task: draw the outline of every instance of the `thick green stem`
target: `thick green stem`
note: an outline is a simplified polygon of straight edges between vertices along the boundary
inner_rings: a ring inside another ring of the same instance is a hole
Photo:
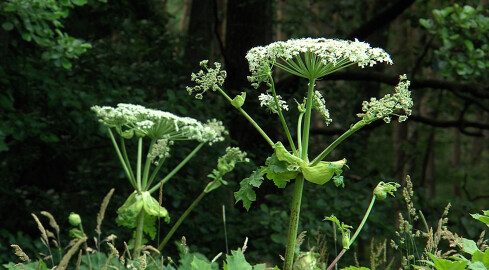
[[[165,246],[171,238],[183,221],[188,215],[195,207],[205,195],[206,193],[207,192],[202,192],[194,201],[185,211],[176,222],[168,233],[165,237],[162,242],[158,247],[158,250],[162,251]]]
[[[287,241],[284,266],[284,270],[292,270],[294,258],[297,234],[301,207],[301,202],[304,183],[304,179],[302,175],[297,177],[297,178],[294,184],[294,190],[291,208]]]
[[[348,247],[344,247],[342,250],[328,267],[327,270],[331,270],[337,263],[342,256],[344,255],[351,245],[355,240],[362,229],[366,222],[375,203],[376,197],[377,196],[373,195],[371,201],[367,210],[360,224],[354,234],[351,238],[349,242],[349,246]]]
[[[269,137],[253,119],[248,114],[248,113],[241,108],[237,108],[237,109],[253,126],[258,131],[271,147],[274,147],[275,144],[273,142]],[[225,93],[223,89],[219,88],[218,89],[219,91],[231,104],[232,100],[226,93]]]
[[[309,81],[307,97],[306,102],[306,110],[304,120],[302,139],[302,150],[301,157],[304,161],[308,162],[308,150],[309,136],[311,119],[313,100],[313,96],[315,84],[315,79],[310,79]]]
[[[160,186],[168,181],[172,177],[200,150],[205,144],[205,142],[202,142],[183,160],[164,178],[158,183],[150,189],[149,190],[150,193],[153,193],[160,188]]]
[[[133,257],[134,259],[138,258],[140,253],[142,242],[143,235],[144,221],[144,216],[145,214],[144,209],[141,209],[140,213],[138,215],[137,220],[136,233],[133,252]]]
[[[296,241],[299,221],[302,195],[304,183],[304,177],[301,175],[296,178],[294,186],[294,191],[291,208],[287,241],[284,266],[284,270],[292,270],[294,259]],[[306,102],[306,109],[304,123],[302,132],[301,159],[308,163],[308,151],[309,135],[311,118],[312,104],[313,102],[312,97],[315,85],[315,79],[310,79],[309,84]]]
[[[343,141],[361,128],[367,124],[362,120],[353,125],[349,130],[348,130],[339,137],[332,143],[326,148],[312,161],[310,166],[313,166],[320,162],[323,159],[332,151]]]
[[[126,162],[122,155],[114,136],[110,128],[107,128],[109,134],[112,142],[120,161],[123,168],[130,182],[134,189],[136,189],[136,184],[134,180],[134,178],[128,166],[129,166],[129,163],[126,164]]]
[[[146,157],[146,159],[143,173],[142,180],[142,187],[145,191],[147,189],[149,184],[148,183],[149,173],[151,162],[150,158],[148,157]],[[151,153],[152,150],[156,140],[152,139],[148,150],[148,154]]]

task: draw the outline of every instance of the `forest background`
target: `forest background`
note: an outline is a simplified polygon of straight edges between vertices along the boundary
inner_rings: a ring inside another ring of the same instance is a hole
[[[185,173],[165,185],[164,204],[172,216],[178,217],[203,188],[217,158],[229,144],[247,152],[254,164],[239,167],[228,180],[229,185],[206,197],[183,224],[173,240],[185,236],[190,247],[211,257],[225,248],[222,217],[222,205],[226,210],[227,239],[230,247],[238,247],[249,236],[247,256],[253,261],[279,263],[284,247],[289,212],[283,196],[290,197],[293,184],[278,192],[269,181],[257,193],[257,200],[248,212],[239,204],[235,204],[233,194],[239,187],[239,182],[270,154],[265,141],[223,100],[216,96],[203,103],[188,95],[185,88],[201,60],[221,61],[228,73],[226,88],[239,93],[245,90],[249,96],[246,106],[258,108],[257,90],[252,89],[246,79],[249,74],[245,54],[252,47],[290,38],[319,37],[360,40],[385,49],[394,61],[393,67],[380,65],[368,70],[350,68],[323,78],[318,84],[334,120],[332,125],[324,128],[319,122],[312,130],[312,151],[321,149],[347,128],[361,108],[360,102],[394,88],[400,74],[408,74],[415,104],[413,114],[405,124],[372,125],[357,134],[332,154],[336,157],[348,157],[351,169],[344,172],[346,186],[342,192],[331,186],[306,185],[299,231],[307,231],[306,247],[319,246],[324,236],[329,237],[327,247],[332,247],[331,225],[320,220],[333,212],[348,224],[358,224],[370,197],[370,192],[379,180],[402,182],[408,174],[413,178],[416,205],[434,226],[446,205],[450,201],[449,225],[454,232],[476,239],[481,229],[468,214],[488,208],[489,188],[489,93],[488,88],[489,46],[489,18],[487,1],[405,0],[334,1],[264,0],[237,1],[221,0],[141,0],[68,0],[64,1],[11,0],[0,3],[0,184],[0,264],[15,259],[9,246],[15,242],[32,253],[39,247],[37,226],[29,214],[48,210],[67,228],[67,215],[74,210],[81,215],[87,228],[95,228],[95,217],[104,196],[112,187],[117,188],[105,219],[113,221],[118,208],[130,192],[119,164],[109,140],[89,108],[94,105],[139,104],[202,120],[218,117],[230,130],[229,141],[205,150],[185,167]],[[393,238],[398,212],[404,207],[401,195],[394,204],[377,204],[355,248],[360,261],[368,260],[371,239],[380,242]],[[280,75],[277,85],[278,92],[292,104],[299,85],[299,79]],[[121,240],[130,238],[130,233],[111,222],[104,222],[105,232],[117,234]],[[177,162],[195,145],[180,144],[172,154]],[[252,115],[262,123],[272,123],[273,115],[256,109]],[[278,137],[276,124],[269,124],[267,132]],[[442,10],[455,4],[460,6],[450,12]],[[168,227],[162,223],[161,230],[166,231]],[[178,252],[169,248],[168,255]]]

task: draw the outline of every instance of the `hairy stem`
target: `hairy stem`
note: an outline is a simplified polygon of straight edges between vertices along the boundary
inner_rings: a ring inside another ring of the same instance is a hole
[[[291,208],[287,241],[284,266],[284,270],[292,270],[294,259],[296,241],[299,221],[304,181],[303,175],[301,175],[296,178],[294,185],[294,191]],[[312,97],[314,91],[315,79],[310,79],[309,84],[306,102],[306,109],[304,123],[302,132],[301,159],[308,163],[308,149],[310,125],[311,120],[312,102],[313,102]]]
[[[144,209],[141,209],[140,213],[138,215],[137,220],[136,233],[133,252],[133,257],[134,259],[138,258],[140,253],[142,242],[143,234],[144,222],[144,218],[145,212],[144,214]]]
[[[143,174],[142,179],[142,187],[145,191],[148,187],[148,183],[149,173],[151,162],[150,158],[147,155],[146,158]],[[152,150],[156,140],[152,139],[150,145],[148,149],[148,154],[150,154]]]
[[[287,241],[284,266],[284,270],[292,270],[293,263],[296,246],[296,242],[301,206],[302,193],[304,184],[304,179],[302,175],[301,175],[296,178],[294,185],[294,190],[291,208]]]

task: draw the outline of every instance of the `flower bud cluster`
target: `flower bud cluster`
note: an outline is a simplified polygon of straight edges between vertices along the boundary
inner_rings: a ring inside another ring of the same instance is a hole
[[[278,109],[276,105],[274,96],[267,94],[262,93],[258,98],[260,102],[260,107],[264,107],[268,110],[273,113],[278,113]],[[288,111],[288,107],[287,102],[281,99],[283,98],[279,95],[277,95],[278,103],[281,109]]]
[[[379,119],[383,119],[386,123],[390,123],[392,114],[398,116],[398,121],[401,122],[406,121],[412,112],[413,101],[411,97],[411,92],[408,90],[410,83],[405,74],[400,76],[400,81],[395,88],[395,94],[386,94],[382,99],[378,100],[375,98],[371,98],[369,102],[365,101],[362,104],[362,110],[364,113],[357,114],[358,117],[362,117],[364,121],[371,122]],[[395,113],[401,110],[403,114]]]
[[[147,156],[149,160],[155,164],[156,165],[158,165],[160,161],[170,156],[170,146],[174,144],[174,141],[170,141],[167,137],[162,139],[158,139]]]
[[[214,143],[219,142],[224,140],[224,136],[229,134],[223,125],[222,121],[219,121],[215,119],[207,120],[207,123],[198,125],[184,127],[182,130],[186,137],[201,142],[208,142],[210,146]]]
[[[249,162],[249,158],[245,157],[248,155],[247,154],[246,152],[242,152],[238,147],[227,147],[226,149],[226,153],[218,159],[218,169],[222,176],[223,175],[233,170],[236,163],[241,162]]]
[[[209,90],[216,91],[219,87],[223,85],[227,74],[225,70],[221,70],[221,64],[217,62],[214,63],[215,68],[211,68],[207,66],[209,60],[204,60],[199,63],[202,68],[198,73],[191,73],[191,80],[197,84],[192,87],[187,86],[186,89],[190,95],[196,92],[195,97],[198,99],[202,99],[205,92]]]
[[[327,125],[328,125],[333,121],[330,116],[329,110],[326,107],[325,102],[326,104],[325,100],[320,92],[316,90],[314,93],[313,98],[313,109],[314,109],[320,113],[322,117],[326,124]]]

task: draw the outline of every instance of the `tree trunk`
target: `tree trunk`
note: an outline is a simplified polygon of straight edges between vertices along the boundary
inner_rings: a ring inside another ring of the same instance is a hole
[[[179,31],[180,33],[184,33],[187,26],[188,17],[190,9],[191,1],[192,0],[184,0],[182,8],[182,15],[180,19],[179,26]]]
[[[272,1],[265,0],[243,1],[228,1],[227,10],[225,61],[226,68],[228,75],[226,81],[226,88],[231,98],[250,87],[250,83],[246,80],[249,73],[249,69],[248,64],[245,58],[247,51],[256,46],[261,46],[269,44],[272,40]],[[236,115],[236,119],[233,119],[230,128],[231,137],[237,140],[240,146],[245,150],[252,150],[257,148],[266,149],[266,143],[251,125],[242,117]],[[253,94],[250,94],[246,100],[245,109],[259,107],[255,90]],[[250,111],[251,116],[255,118],[259,112],[265,119],[270,117],[261,111]]]
[[[187,39],[184,58],[186,63],[192,67],[197,66],[200,61],[202,60],[211,58],[211,50],[214,33],[213,31],[215,24],[214,7],[213,0],[194,0],[191,4],[187,35]]]

